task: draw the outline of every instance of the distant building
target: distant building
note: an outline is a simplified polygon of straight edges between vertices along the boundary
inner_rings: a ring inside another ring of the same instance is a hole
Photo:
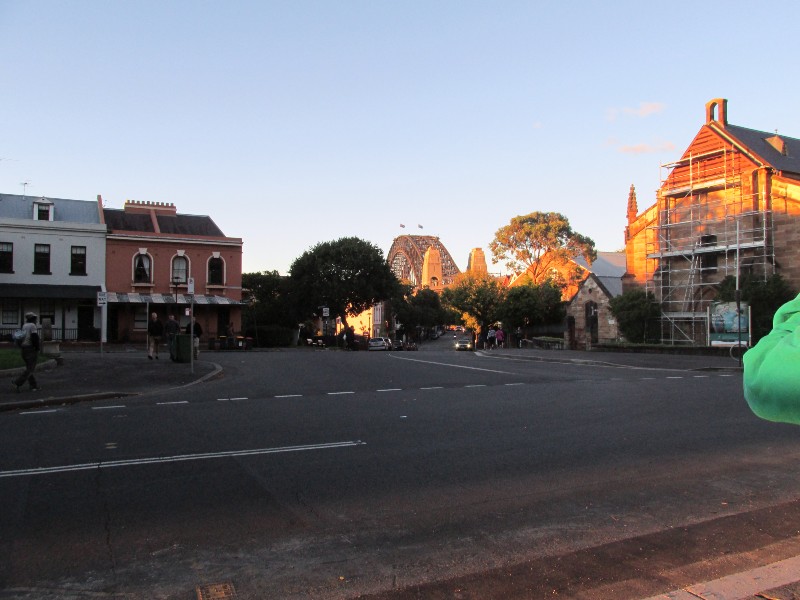
[[[163,321],[172,312],[185,326],[189,319],[188,312],[193,300],[195,317],[202,327],[204,338],[224,335],[230,321],[238,332],[241,328],[242,239],[226,237],[209,216],[179,214],[174,204],[127,201],[122,209],[103,208],[103,219],[108,228],[106,274],[108,294],[108,341],[143,341],[146,337],[148,312],[156,312]],[[193,280],[194,290],[189,288]]]
[[[654,294],[663,311],[661,338],[663,342],[677,344],[708,344],[709,306],[716,299],[720,282],[727,276],[748,275],[765,279],[777,271],[795,290],[800,289],[800,157],[800,140],[771,132],[755,130],[730,124],[727,113],[727,100],[717,98],[705,105],[705,122],[679,159],[661,166],[665,173],[653,205],[639,213],[635,190],[631,187],[628,199],[625,249],[627,260],[626,287],[639,286]]]
[[[0,193],[0,302],[1,316],[0,333],[7,334],[22,324],[25,313],[29,311],[38,315],[40,324],[49,319],[54,340],[98,340],[101,326],[101,312],[97,305],[97,292],[102,291],[106,273],[106,226],[102,223],[101,210],[97,202]]]

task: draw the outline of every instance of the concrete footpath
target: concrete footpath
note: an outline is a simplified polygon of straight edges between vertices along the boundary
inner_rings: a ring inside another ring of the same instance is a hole
[[[41,407],[144,394],[192,385],[220,375],[223,368],[214,361],[216,352],[203,352],[193,364],[171,362],[167,353],[162,353],[158,360],[149,360],[142,348],[113,348],[102,353],[96,347],[80,351],[63,351],[59,361],[51,360],[38,366],[35,373],[41,390],[31,392],[26,384],[18,394],[11,381],[21,370],[0,371],[0,411],[20,411]],[[726,356],[621,353],[531,349],[499,349],[476,353],[488,360],[496,359],[550,362],[567,362],[580,365],[630,369],[663,369],[681,371],[721,371],[741,372],[737,361]],[[646,600],[781,600],[800,599],[800,556],[710,581],[694,584]],[[421,345],[420,350],[444,349],[444,345]],[[298,352],[338,350],[313,350],[301,348]]]
[[[167,352],[162,352],[158,359],[148,360],[145,350],[132,348],[101,352],[97,349],[62,352],[58,361],[54,359],[39,364],[34,374],[40,389],[36,391],[30,390],[27,384],[23,385],[18,393],[12,382],[24,369],[13,369],[0,372],[0,411],[18,410],[134,395],[190,385],[221,373],[221,367],[213,361],[213,353],[201,353],[199,359],[192,364],[171,362]]]

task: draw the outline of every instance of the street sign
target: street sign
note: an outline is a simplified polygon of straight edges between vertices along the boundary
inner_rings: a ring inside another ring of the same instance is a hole
[[[323,307],[322,310],[322,316],[325,317],[329,317],[330,315],[330,311],[329,307]]]
[[[107,305],[107,292],[97,292],[97,306],[99,307]]]

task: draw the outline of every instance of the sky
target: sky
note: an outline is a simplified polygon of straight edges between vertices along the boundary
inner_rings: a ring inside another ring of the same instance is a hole
[[[463,271],[472,248],[483,247],[491,272],[504,273],[503,263],[492,264],[488,247],[496,232],[516,216],[544,210],[563,213],[574,230],[593,239],[600,252],[623,249],[629,187],[635,185],[640,211],[653,204],[667,163],[679,158],[705,121],[705,102],[727,97],[729,123],[800,138],[796,55],[791,25],[800,21],[800,2],[776,0],[757,8],[752,2],[541,1],[227,0],[223,2],[168,0],[0,0],[0,70],[4,89],[0,97],[0,192],[94,201],[99,194],[108,208],[121,208],[126,200],[174,203],[179,213],[210,216],[227,236],[243,239],[243,270],[288,272],[294,260],[318,243],[356,235],[388,253],[394,238],[403,234],[437,235]]]

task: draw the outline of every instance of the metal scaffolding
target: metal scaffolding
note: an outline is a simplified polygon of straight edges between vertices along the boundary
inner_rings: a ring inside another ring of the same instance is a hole
[[[658,213],[655,222],[646,230],[646,290],[654,293],[662,308],[661,342],[668,344],[704,345],[708,343],[708,308],[717,295],[719,285],[725,277],[749,274],[767,279],[774,272],[773,225],[770,204],[763,190],[759,189],[758,173],[740,151],[720,141],[720,147],[701,154],[691,155],[679,161],[660,166],[669,172],[662,180],[658,198]]]

